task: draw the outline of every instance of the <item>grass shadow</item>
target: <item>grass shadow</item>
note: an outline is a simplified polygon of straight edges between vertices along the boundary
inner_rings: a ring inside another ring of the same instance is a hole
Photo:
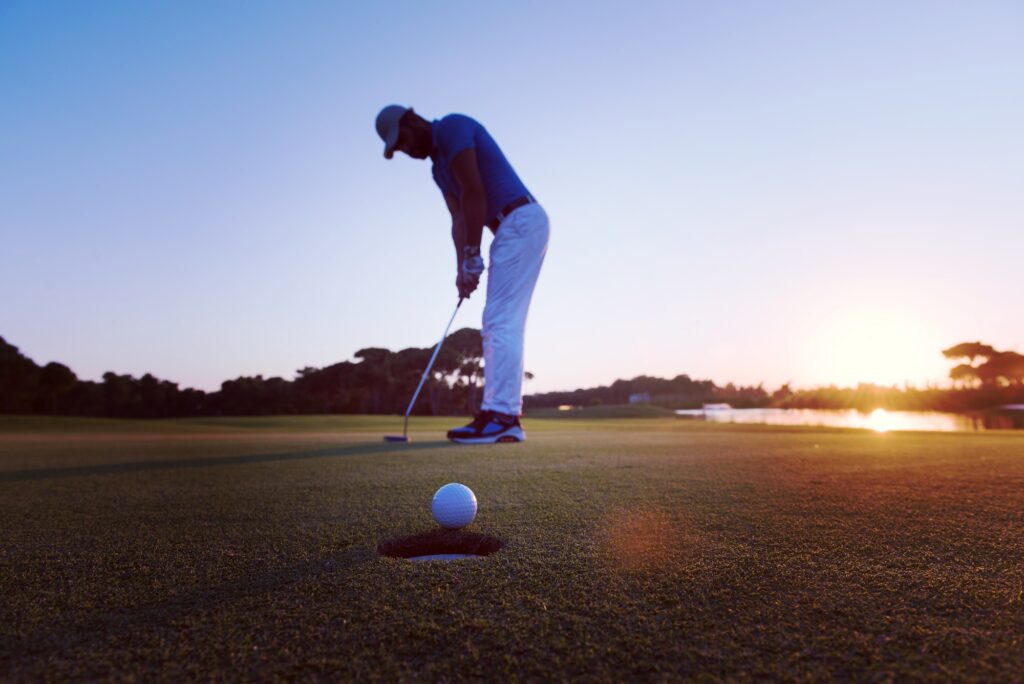
[[[406,559],[421,556],[443,554],[461,554],[479,556],[487,556],[501,549],[505,544],[503,540],[493,536],[462,530],[446,530],[442,529],[386,540],[380,543],[376,551],[383,556]]]
[[[363,444],[348,446],[280,453],[181,459],[169,459],[41,469],[30,469],[0,472],[0,483],[58,479],[97,475],[119,474],[152,471],[241,465],[343,457],[424,450],[458,446],[448,441]]]

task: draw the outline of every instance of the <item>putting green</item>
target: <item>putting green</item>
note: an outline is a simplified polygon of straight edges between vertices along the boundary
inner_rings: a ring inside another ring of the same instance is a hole
[[[528,443],[458,447],[442,440],[449,419],[412,419],[410,444],[386,444],[380,437],[401,429],[400,417],[274,417],[247,419],[156,421],[0,418],[0,670],[9,679],[273,678],[382,679],[538,678],[658,679],[683,677],[809,679],[1015,679],[1024,669],[1024,580],[1024,434],[908,434],[701,424],[667,418],[527,419]],[[490,556],[470,561],[416,563],[377,555],[381,541],[432,530],[430,498],[439,485],[465,482],[479,497],[479,515],[469,531],[499,537],[505,545]]]

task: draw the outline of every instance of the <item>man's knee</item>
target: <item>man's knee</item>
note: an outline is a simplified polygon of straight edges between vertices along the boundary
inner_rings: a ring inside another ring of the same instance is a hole
[[[497,330],[492,329],[482,333],[484,347],[493,350],[497,349],[506,350],[522,349],[524,345],[524,335],[518,331],[498,328]]]
[[[525,327],[526,317],[521,311],[505,311],[489,312],[485,310],[482,320],[482,326],[481,330],[482,334],[497,334],[521,332]]]
[[[501,334],[508,329],[508,317],[504,315],[489,314],[485,310],[482,320],[481,334],[485,336],[492,336],[496,334]]]

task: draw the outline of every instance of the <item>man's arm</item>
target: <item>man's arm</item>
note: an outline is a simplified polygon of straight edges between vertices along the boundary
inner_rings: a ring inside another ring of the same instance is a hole
[[[480,247],[487,208],[486,197],[478,168],[475,148],[467,148],[457,154],[452,161],[452,170],[460,189],[460,212],[465,228],[465,246]]]
[[[464,254],[464,248],[466,244],[466,225],[462,215],[461,205],[458,199],[450,194],[444,193],[445,200],[452,217],[452,237],[456,253],[456,271],[458,272],[461,267]]]

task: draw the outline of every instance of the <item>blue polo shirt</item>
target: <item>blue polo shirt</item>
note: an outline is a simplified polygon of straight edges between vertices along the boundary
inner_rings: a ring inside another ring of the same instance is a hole
[[[510,202],[529,193],[491,136],[482,125],[470,117],[460,114],[451,114],[433,122],[433,148],[431,153],[433,178],[442,192],[461,199],[461,192],[452,170],[451,161],[466,148],[475,147],[479,170],[487,201],[487,212],[486,221],[490,221]]]

